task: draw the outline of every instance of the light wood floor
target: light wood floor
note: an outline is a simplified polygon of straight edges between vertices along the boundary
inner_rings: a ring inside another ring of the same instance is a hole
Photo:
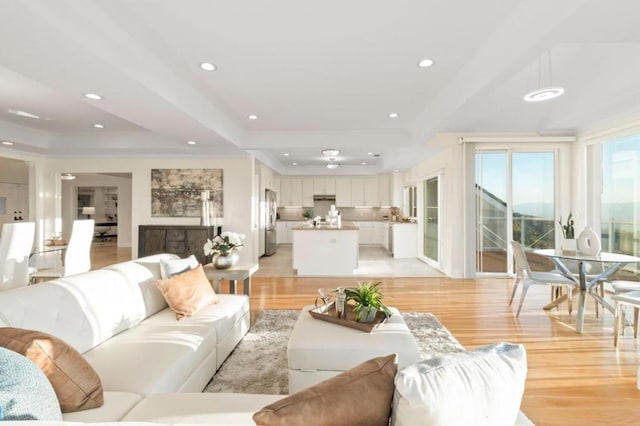
[[[570,316],[565,306],[558,312],[547,313],[541,309],[549,300],[549,290],[542,286],[531,287],[519,319],[515,318],[513,309],[507,305],[511,290],[511,279],[493,279],[457,280],[445,278],[382,278],[387,303],[404,311],[430,312],[436,315],[440,320],[468,350],[492,342],[505,341],[524,344],[527,350],[528,362],[528,374],[522,409],[536,425],[607,425],[640,424],[640,391],[636,389],[636,373],[640,360],[638,341],[634,341],[630,328],[615,350],[612,343],[612,315],[608,313],[596,320],[593,302],[588,303],[583,334],[577,334],[573,329],[576,313]],[[284,278],[255,277],[252,286],[252,318],[263,309],[299,309],[314,302],[318,287],[352,286],[356,279]],[[94,263],[109,264],[125,260],[130,251],[120,249],[99,261],[94,256]]]

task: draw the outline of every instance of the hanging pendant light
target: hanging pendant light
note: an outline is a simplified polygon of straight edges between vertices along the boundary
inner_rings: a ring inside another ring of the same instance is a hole
[[[551,58],[550,51],[547,51],[548,81],[548,86],[544,87],[542,85],[542,62],[540,58],[538,58],[538,88],[527,93],[523,98],[526,102],[539,102],[554,99],[564,94],[565,90],[563,87],[553,85]]]

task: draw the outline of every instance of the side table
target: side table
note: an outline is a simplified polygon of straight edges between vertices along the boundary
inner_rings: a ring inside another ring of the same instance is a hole
[[[236,294],[237,290],[236,282],[239,280],[244,280],[244,294],[250,297],[251,293],[251,277],[259,268],[259,264],[251,262],[244,262],[227,269],[217,269],[210,263],[203,266],[206,277],[213,282],[214,291],[217,293],[221,293],[221,282],[224,280],[230,280],[230,294]]]

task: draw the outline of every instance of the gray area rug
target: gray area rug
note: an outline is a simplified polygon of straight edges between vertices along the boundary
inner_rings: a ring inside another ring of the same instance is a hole
[[[261,313],[249,331],[223,364],[203,392],[251,393],[264,394],[288,394],[288,379],[286,349],[288,339],[300,312],[296,310],[266,310]],[[464,350],[462,346],[440,322],[433,314],[411,312],[402,314],[409,328],[416,339],[424,357],[437,352],[458,352]]]

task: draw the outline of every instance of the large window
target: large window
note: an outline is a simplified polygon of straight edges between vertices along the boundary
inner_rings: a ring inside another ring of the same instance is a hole
[[[640,256],[640,135],[634,135],[602,144],[602,183],[601,206],[602,247],[604,251]]]
[[[476,154],[476,202],[477,232],[476,271],[482,273],[508,273],[511,268],[508,252],[508,245],[511,238],[518,241],[526,248],[553,248],[555,239],[554,212],[555,187],[554,182],[554,152],[537,152],[481,151]]]

